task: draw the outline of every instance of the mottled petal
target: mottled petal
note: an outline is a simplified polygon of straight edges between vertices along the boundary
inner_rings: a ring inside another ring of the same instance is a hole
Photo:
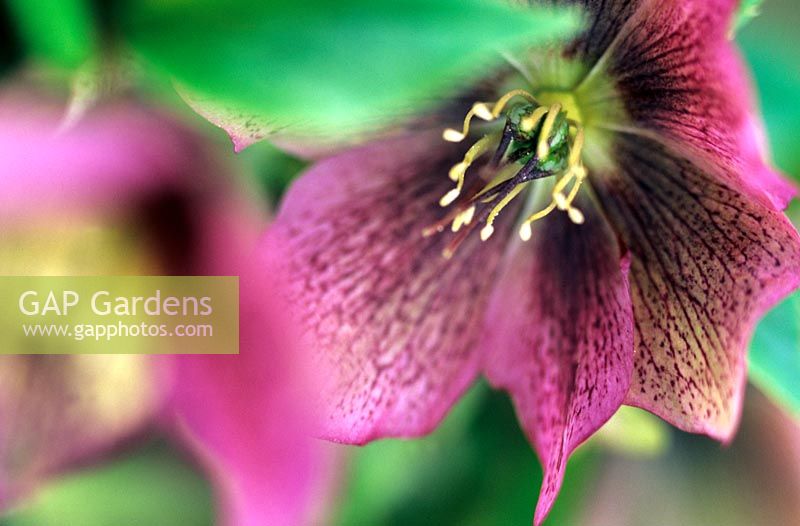
[[[636,326],[636,351],[635,373],[627,402],[652,411],[686,431],[703,432],[723,440],[729,439],[737,424],[745,380],[745,349],[756,319],[800,282],[800,248],[796,231],[782,214],[775,211],[767,199],[756,200],[738,190],[737,177],[727,165],[711,163],[701,152],[695,152],[691,160],[670,144],[642,136],[622,135],[616,146],[618,173],[595,173],[591,180],[607,212],[632,255],[631,284]]]
[[[488,293],[509,228],[498,222],[496,234],[484,244],[476,234],[469,236],[450,262],[442,257],[442,250],[454,235],[449,232],[423,238],[422,229],[438,220],[444,213],[437,200],[453,186],[446,173],[464,152],[460,147],[442,142],[439,134],[422,135],[371,144],[317,164],[291,188],[262,250],[287,244],[293,296],[321,369],[330,371],[330,384],[322,389],[327,416],[322,436],[349,443],[362,443],[377,437],[419,435],[432,429],[477,373],[477,356],[474,349]]]
[[[779,207],[784,207],[795,192],[793,187],[778,174],[765,165],[763,143],[747,72],[737,52],[727,36],[732,13],[738,2],[727,0],[681,2],[673,1],[656,2],[657,8],[642,9],[630,26],[615,43],[609,57],[608,74],[615,80],[631,122],[625,125],[656,131],[703,150],[725,162],[735,165],[747,175],[740,180],[741,187],[766,195]]]
[[[545,474],[534,522],[540,525],[551,508],[561,486],[568,457],[573,450],[606,422],[622,403],[629,386],[633,363],[633,328],[632,311],[626,276],[628,263],[622,256],[614,234],[594,205],[587,198],[580,206],[586,216],[585,225],[575,226],[562,214],[552,215],[535,226],[533,239],[527,243],[517,242],[503,270],[489,307],[482,349],[485,371],[492,383],[509,390],[515,402],[520,419],[544,466]]]

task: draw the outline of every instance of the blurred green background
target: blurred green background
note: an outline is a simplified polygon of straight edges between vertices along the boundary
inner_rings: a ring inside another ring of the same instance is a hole
[[[743,431],[729,450],[704,438],[677,433],[646,418],[635,420],[622,434],[611,429],[582,448],[571,460],[562,493],[546,525],[631,526],[800,525],[795,503],[800,501],[799,484],[791,468],[794,457],[782,464],[779,457],[800,441],[800,435],[776,413],[768,400],[753,392],[748,398]],[[361,448],[332,447],[341,458],[342,474],[330,503],[321,513],[319,523],[346,526],[444,525],[497,526],[530,524],[542,471],[516,420],[508,398],[480,383],[462,400],[436,432],[421,441],[384,440]],[[125,455],[58,479],[0,520],[1,526],[109,526],[210,525],[214,523],[213,491],[188,458],[162,438],[153,440]],[[783,170],[800,181],[800,10],[796,0],[765,0],[760,15],[743,27],[737,37],[753,70],[776,163]],[[800,414],[800,296],[795,295],[770,314],[754,339],[752,373],[754,382],[784,407],[785,414]],[[11,16],[22,2],[5,5],[0,18],[0,71],[9,71],[29,53],[43,53],[68,66],[81,62],[104,37],[103,31],[74,32],[74,24],[49,29],[67,35],[69,47],[45,37],[26,38],[30,28],[13,26]],[[273,204],[304,163],[283,154],[268,143],[258,143],[237,158],[242,171],[256,178],[265,200]],[[62,20],[84,20],[73,2],[50,2],[51,9],[62,9]],[[635,447],[640,436],[650,436],[648,448]],[[211,139],[225,149],[221,133]]]

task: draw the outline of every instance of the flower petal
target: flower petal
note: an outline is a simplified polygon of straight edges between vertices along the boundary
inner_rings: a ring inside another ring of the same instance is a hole
[[[580,59],[591,65],[598,61],[635,13],[643,6],[648,3],[648,0],[556,0],[549,2],[568,6],[576,5],[586,10],[588,14],[586,28],[568,48],[567,54]],[[530,3],[540,3],[542,0],[534,0]]]
[[[61,110],[47,98],[39,98],[15,84],[0,91],[0,156],[3,160],[0,224],[0,274],[13,275],[137,274],[152,271],[150,254],[128,227],[132,207],[144,194],[158,192],[191,172],[192,149],[187,148],[186,139],[171,122],[130,104],[96,111],[67,131],[57,133]],[[22,497],[46,477],[107,453],[142,430],[161,406],[168,385],[163,372],[153,365],[153,357],[132,355],[14,356],[0,356],[0,508]],[[4,350],[11,353],[22,343],[11,340]],[[49,342],[69,352],[70,342]]]
[[[616,153],[619,173],[595,173],[591,182],[632,256],[631,285],[636,325],[636,357],[634,378],[627,403],[648,409],[685,430],[705,433],[723,440],[729,439],[737,425],[745,380],[745,347],[755,322],[763,312],[800,283],[800,246],[797,233],[784,216],[774,210],[766,199],[756,200],[738,190],[737,177],[728,166],[713,164],[699,151],[690,160],[674,145],[643,136],[624,135],[619,138]]]
[[[731,0],[689,2],[657,2],[658,8],[642,9],[627,31],[623,32],[614,44],[607,73],[616,83],[633,126],[659,132],[703,150],[725,162],[736,165],[748,174],[740,184],[753,192],[765,194],[779,207],[784,207],[796,190],[777,173],[765,166],[763,140],[747,73],[739,56],[727,36],[733,10],[738,3]]]
[[[293,526],[308,523],[313,492],[321,482],[319,445],[313,442],[310,435],[308,397],[304,390],[309,387],[302,373],[308,371],[290,330],[275,302],[275,288],[263,285],[263,280],[251,275],[241,277],[241,330],[240,355],[183,356],[176,358],[176,392],[171,404],[174,414],[184,426],[184,434],[214,479],[221,495],[223,524],[234,526]]]
[[[265,223],[252,202],[226,186],[185,194],[158,204],[161,209],[155,213],[162,228],[155,232],[164,236],[156,242],[166,254],[166,247],[177,247],[179,254],[164,261],[172,273],[199,275],[240,275],[240,355],[197,356],[185,355],[167,357],[163,364],[174,371],[174,390],[169,407],[167,425],[173,430],[177,420],[180,434],[200,460],[214,483],[220,502],[220,524],[234,526],[295,526],[308,523],[315,490],[325,490],[319,445],[312,442],[307,389],[311,372],[280,305],[279,285],[282,281],[272,268],[256,267],[252,253]],[[183,227],[176,232],[162,226],[170,221]],[[181,246],[191,239],[189,248]]]
[[[447,175],[450,166],[460,159],[462,148],[442,142],[440,135],[424,134],[364,146],[317,164],[292,187],[262,249],[287,248],[294,299],[310,341],[324,370],[330,370],[330,384],[322,388],[327,418],[321,435],[342,442],[363,443],[377,437],[420,435],[432,429],[477,373],[477,355],[473,352],[489,288],[510,227],[498,221],[496,234],[484,244],[475,233],[469,236],[450,261],[440,255],[453,234],[445,233],[423,238],[422,230],[445,214],[437,201],[453,186]]]
[[[58,127],[62,117],[61,108],[47,100],[21,93],[21,88],[17,87],[0,92],[0,156],[3,160],[3,190],[0,194],[0,210],[3,217],[32,212],[78,210],[88,207],[113,209],[123,203],[132,203],[136,197],[179,181],[186,173],[177,168],[196,165],[191,155],[194,150],[177,126],[141,108],[120,105],[98,108],[68,130],[59,133]]]
[[[18,499],[24,496],[46,477],[110,451],[141,429],[160,404],[164,389],[153,371],[149,357],[132,355],[95,355],[53,356],[0,356],[0,509],[4,509]]]
[[[572,224],[564,214],[552,215],[537,225],[530,243],[519,243],[511,253],[489,307],[482,349],[485,371],[491,382],[509,390],[515,402],[520,419],[544,466],[545,474],[534,523],[541,524],[556,498],[562,482],[568,456],[581,443],[603,425],[621,405],[630,384],[633,362],[633,317],[627,281],[627,259],[623,259],[613,231],[589,199],[580,205],[586,216],[586,224],[579,226]]]

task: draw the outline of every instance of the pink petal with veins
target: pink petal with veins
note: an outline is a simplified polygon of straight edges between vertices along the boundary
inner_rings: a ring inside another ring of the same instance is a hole
[[[587,219],[586,224],[576,227],[564,214],[552,215],[538,223],[530,243],[517,242],[510,253],[489,307],[482,349],[485,371],[491,382],[510,391],[520,419],[540,458],[544,469],[544,479],[535,516],[535,524],[540,525],[552,506],[562,483],[567,460],[572,451],[605,423],[621,405],[630,385],[633,362],[633,316],[627,281],[627,261],[622,257],[613,232],[589,199],[578,204]]]
[[[739,188],[737,175],[714,163],[698,151],[690,158],[683,155],[684,148],[642,137],[631,136],[619,138],[616,149],[619,172],[597,174],[593,184],[610,219],[632,256],[630,279],[635,319],[636,353],[634,380],[626,402],[653,411],[683,430],[705,433],[722,440],[729,440],[735,430],[739,416],[746,377],[745,349],[756,321],[765,311],[800,284],[800,238],[786,217],[775,211],[767,199],[755,200]]]
[[[453,185],[443,174],[463,155],[463,147],[443,144],[438,133],[421,135],[371,144],[318,163],[291,188],[262,248],[286,243],[289,256],[286,263],[292,287],[292,300],[319,364],[332,372],[321,394],[328,405],[321,435],[340,442],[361,443],[383,436],[413,436],[427,433],[434,427],[477,374],[478,358],[474,350],[493,277],[512,226],[499,220],[494,238],[483,244],[476,234],[470,235],[451,260],[441,257],[452,233],[423,237],[422,230],[446,214],[437,202]]]

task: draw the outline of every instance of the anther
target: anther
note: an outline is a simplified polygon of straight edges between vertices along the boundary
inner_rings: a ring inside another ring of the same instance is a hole
[[[564,194],[559,192],[553,194],[553,200],[559,210],[567,210],[569,207],[569,203],[568,199]]]
[[[540,211],[530,215],[529,217],[525,219],[520,228],[519,233],[520,237],[525,241],[527,241],[532,237],[531,223],[543,218],[550,214],[550,213],[557,208],[555,202],[551,202],[547,207]]]
[[[462,131],[460,132],[451,128],[445,129],[443,133],[443,138],[445,141],[458,143],[462,141],[468,136],[471,121],[474,116],[477,116],[485,120],[492,120],[495,118],[484,103],[476,102],[466,115],[463,124]]]
[[[439,203],[441,207],[446,207],[453,203],[457,199],[460,194],[460,188],[456,188],[451,190],[440,199]]]
[[[486,104],[482,103],[476,103],[473,107],[474,115],[486,121],[491,121],[497,118],[499,114],[495,115],[489,108]]]
[[[573,223],[579,225],[584,223],[585,219],[583,214],[578,208],[570,207],[567,211],[568,216]]]
[[[519,231],[519,235],[522,240],[527,242],[531,239],[532,235],[532,231],[531,224],[526,221],[520,227]]]
[[[454,232],[458,232],[462,226],[469,225],[474,217],[475,209],[474,205],[461,212],[454,218],[450,229]]]
[[[443,135],[443,140],[450,142],[456,142],[454,143],[461,142],[466,136],[466,134],[450,128],[444,130]]]
[[[450,179],[456,182],[456,188],[450,191],[441,198],[439,202],[440,206],[445,207],[453,203],[460,196],[463,187],[466,171],[477,158],[490,150],[498,144],[500,140],[500,133],[494,133],[485,136],[474,144],[467,152],[462,161],[453,166],[450,170],[448,175]]]
[[[463,212],[461,216],[462,217],[462,221],[464,225],[469,225],[473,220],[476,209],[477,208],[473,205]]]

